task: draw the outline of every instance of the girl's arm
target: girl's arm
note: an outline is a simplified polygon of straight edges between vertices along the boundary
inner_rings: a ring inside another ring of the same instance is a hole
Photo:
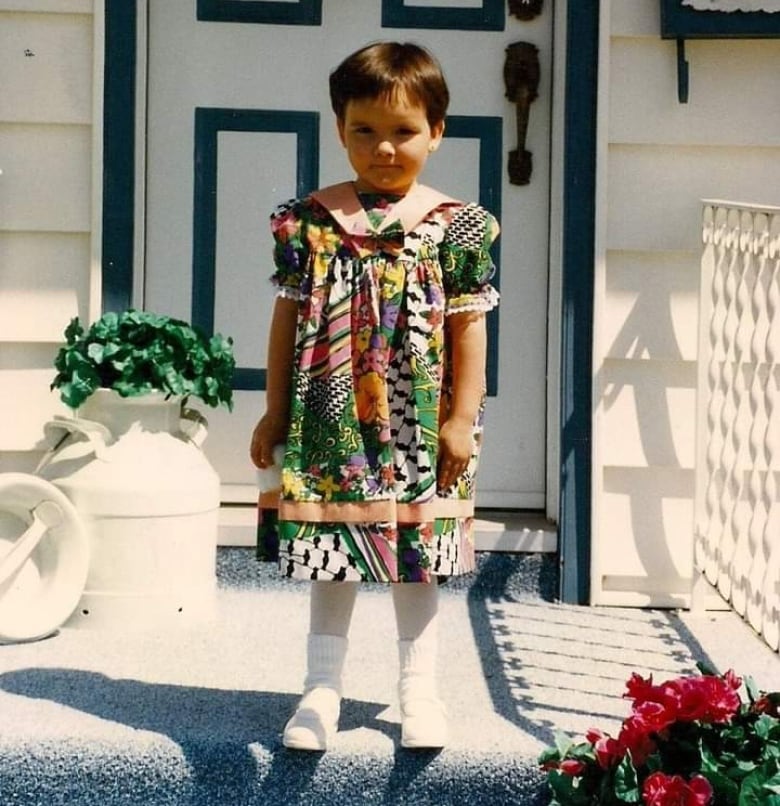
[[[437,477],[439,489],[446,489],[465,471],[472,454],[474,422],[484,397],[485,372],[487,349],[487,336],[484,312],[464,312],[448,315],[446,322],[450,335],[452,374],[452,400],[447,418],[440,428],[439,441],[439,459]]]
[[[250,455],[253,462],[257,467],[264,468],[274,464],[273,455],[274,446],[286,441],[289,424],[290,390],[292,375],[297,325],[298,302],[294,299],[278,297],[275,301],[269,335],[267,354],[266,411],[254,429],[251,442]]]

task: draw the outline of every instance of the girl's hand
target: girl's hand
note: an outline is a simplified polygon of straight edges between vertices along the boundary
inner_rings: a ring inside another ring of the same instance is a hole
[[[473,446],[473,424],[470,420],[450,418],[441,425],[439,436],[439,454],[437,468],[437,481],[440,491],[449,488],[466,469],[472,456]]]
[[[274,465],[273,450],[275,446],[286,442],[289,424],[287,418],[279,417],[266,413],[257,424],[252,435],[250,450],[250,456],[254,464],[261,469]]]

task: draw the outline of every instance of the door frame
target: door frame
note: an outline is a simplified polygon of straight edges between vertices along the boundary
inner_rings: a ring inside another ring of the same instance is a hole
[[[550,217],[548,283],[546,458],[546,517],[558,523],[561,570],[560,593],[562,601],[587,604],[589,596],[590,550],[592,393],[593,244],[595,224],[595,182],[597,70],[599,26],[598,0],[556,0],[553,4],[553,59],[551,129]],[[104,41],[103,75],[95,75],[95,92],[103,104],[102,140],[102,216],[96,216],[102,263],[102,310],[115,310],[142,305],[144,284],[145,162],[148,0],[101,0],[103,13],[95,16],[105,28],[96,34],[96,42]]]

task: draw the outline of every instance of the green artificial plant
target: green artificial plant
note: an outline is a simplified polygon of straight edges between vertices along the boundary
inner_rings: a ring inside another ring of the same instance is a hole
[[[212,407],[223,405],[232,410],[232,377],[235,364],[232,348],[232,339],[216,334],[210,337],[197,328],[177,319],[148,312],[131,309],[120,313],[107,313],[85,330],[77,317],[72,319],[65,331],[66,344],[60,349],[55,359],[56,375],[51,385],[51,389],[59,389],[62,401],[75,410],[98,388],[114,389],[121,397],[133,397],[156,392],[184,398],[195,397]]]

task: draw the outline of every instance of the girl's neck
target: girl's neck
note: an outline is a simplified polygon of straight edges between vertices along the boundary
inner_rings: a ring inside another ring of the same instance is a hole
[[[367,187],[359,180],[353,180],[352,184],[356,193],[361,194],[366,194],[403,198],[413,191],[417,186],[416,182],[404,192],[394,191],[386,191],[373,187]]]

